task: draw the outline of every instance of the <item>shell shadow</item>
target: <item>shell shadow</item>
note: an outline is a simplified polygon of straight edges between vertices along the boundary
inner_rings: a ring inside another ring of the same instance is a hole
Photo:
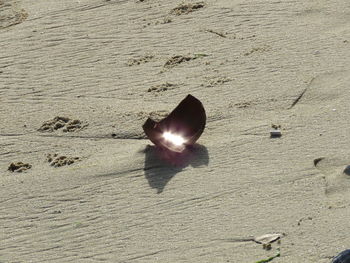
[[[207,148],[202,145],[196,144],[186,148],[183,152],[179,153],[170,151],[156,146],[152,146],[148,145],[143,151],[145,154],[145,160],[144,169],[145,177],[149,183],[150,187],[156,189],[158,194],[162,193],[165,187],[170,180],[179,172],[186,167],[190,165],[193,167],[206,166],[209,164],[209,156]]]
[[[350,191],[349,193],[350,185],[350,173],[349,158],[339,157],[329,157],[325,158],[318,158],[314,160],[315,167],[321,171],[324,176],[325,182],[325,192],[326,196],[332,200],[332,205],[340,205],[347,204],[350,199]]]

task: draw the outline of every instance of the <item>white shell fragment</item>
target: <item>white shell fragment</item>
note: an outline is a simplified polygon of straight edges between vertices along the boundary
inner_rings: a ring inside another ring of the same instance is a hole
[[[285,235],[281,233],[276,233],[274,234],[267,234],[256,237],[254,237],[254,241],[257,243],[265,245],[270,244],[280,239]]]

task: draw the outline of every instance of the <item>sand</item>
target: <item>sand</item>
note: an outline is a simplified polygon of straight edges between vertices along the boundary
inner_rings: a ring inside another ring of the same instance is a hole
[[[344,168],[350,164],[349,100],[350,92],[350,8],[348,0],[320,1],[273,1],[222,0],[199,2],[188,2],[157,0],[57,0],[0,0],[0,262],[228,262],[251,263],[281,253],[273,262],[313,262],[328,263],[334,255],[349,247],[350,182]],[[141,126],[150,114],[160,118],[173,109],[189,93],[201,100],[207,112],[207,126],[194,151],[194,158],[181,167],[174,167],[158,159],[156,150],[144,136]],[[251,237],[284,232],[281,244],[273,243],[270,251],[252,241]],[[270,138],[271,125],[281,125],[282,137]],[[30,164],[20,172],[7,170],[11,163]]]

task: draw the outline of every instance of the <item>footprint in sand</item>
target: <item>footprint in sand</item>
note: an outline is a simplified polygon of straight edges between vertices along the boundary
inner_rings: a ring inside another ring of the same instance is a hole
[[[70,165],[78,161],[81,161],[81,158],[77,157],[73,157],[61,156],[56,153],[54,154],[47,154],[47,159],[46,157],[47,162],[49,162],[51,166],[55,167],[59,167],[67,165]]]
[[[206,84],[202,84],[202,86],[208,87],[212,87],[225,84],[226,83],[232,81],[232,79],[228,77],[224,76],[220,76],[218,77],[206,77]]]
[[[271,47],[267,45],[259,47],[255,47],[244,53],[244,56],[248,56],[254,53],[261,53],[266,52],[271,50]]]
[[[178,87],[178,85],[177,84],[173,84],[168,82],[164,83],[159,85],[153,86],[147,90],[147,92],[154,93],[158,93],[170,90]]]
[[[0,0],[0,29],[8,28],[9,27],[22,23],[28,16],[27,12],[23,9],[19,7],[17,2],[15,1],[8,1]]]
[[[340,206],[349,203],[350,199],[350,158],[335,158],[322,157],[314,160],[314,164],[316,168],[320,170],[323,174],[326,182],[325,191],[326,196],[330,198],[332,205]]]
[[[180,55],[172,56],[172,57],[168,59],[164,65],[164,68],[169,69],[170,69],[182,63],[197,59],[200,58],[209,56],[206,54],[194,54],[193,56],[189,55],[184,55],[186,56]]]
[[[38,131],[43,132],[52,132],[57,130],[62,129],[63,132],[74,132],[82,129],[89,125],[88,124],[76,119],[71,119],[67,117],[62,117],[58,116],[53,119],[45,122],[42,125],[38,130]]]
[[[9,171],[14,172],[22,172],[27,170],[31,168],[33,166],[28,163],[18,162],[14,162],[16,163],[11,163],[8,168]]]
[[[147,55],[137,58],[133,58],[128,61],[127,65],[129,66],[133,66],[147,63],[152,61],[156,58],[155,57],[154,55]]]
[[[171,10],[170,14],[180,16],[178,15],[188,14],[190,13],[198,10],[205,7],[205,3],[203,2],[198,2],[196,3],[183,3],[179,5]]]
[[[195,59],[194,57],[188,56],[177,55],[168,59],[164,65],[165,68],[171,68],[175,67],[175,66],[188,61]]]
[[[156,121],[159,121],[168,116],[170,112],[169,112],[165,110],[157,110],[159,111],[143,112],[144,111],[138,112],[136,115],[138,120],[139,119],[144,120],[148,118],[151,118]]]

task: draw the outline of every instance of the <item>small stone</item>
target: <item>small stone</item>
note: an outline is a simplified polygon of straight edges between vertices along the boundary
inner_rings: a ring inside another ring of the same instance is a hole
[[[277,138],[282,136],[281,130],[279,129],[274,129],[270,130],[270,137],[273,138]]]

